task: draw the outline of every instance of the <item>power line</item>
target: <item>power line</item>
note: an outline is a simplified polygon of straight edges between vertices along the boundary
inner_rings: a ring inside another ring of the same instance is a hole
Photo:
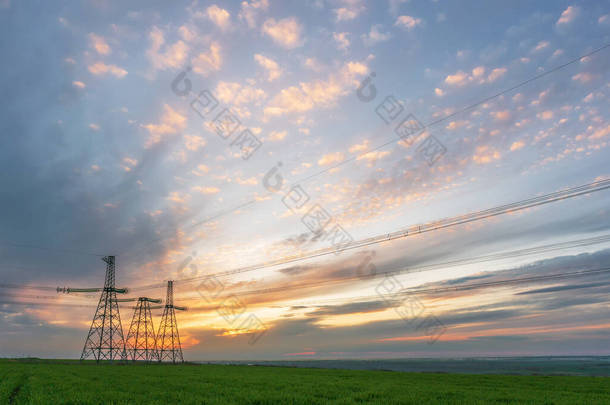
[[[15,243],[8,241],[0,241],[0,245],[8,246],[18,248],[22,248],[44,250],[53,251],[57,252],[78,254],[92,256],[101,257],[105,255],[90,252],[86,252],[81,250],[61,249],[51,247],[43,246],[28,244]]]
[[[532,282],[549,280],[581,277],[590,275],[603,274],[610,272],[610,268],[596,269],[566,273],[561,273],[553,275],[541,276],[538,280],[531,277],[501,280],[494,284],[490,284],[495,282],[468,284],[463,286],[445,287],[433,289],[408,289],[402,290],[404,294],[410,294],[429,293],[427,294],[443,293],[459,291],[459,289],[467,290],[490,287],[498,285],[515,285]],[[331,298],[324,300],[308,301],[290,304],[290,306],[305,305],[310,305],[314,306],[318,305],[322,302],[346,302],[345,298]],[[377,293],[376,295],[372,295],[353,297],[346,301],[353,302],[375,298],[378,300],[380,297]],[[395,296],[402,295],[400,293]]]
[[[235,295],[241,296],[282,291],[301,289],[332,283],[354,280],[360,280],[373,279],[389,275],[409,274],[439,269],[456,267],[466,265],[519,257],[578,247],[585,247],[603,243],[610,242],[610,234],[594,237],[536,246],[529,248],[515,250],[447,261],[428,264],[411,268],[402,266],[393,268],[387,271],[379,273],[363,278],[356,276],[349,276],[331,279],[323,281],[304,283],[261,289],[236,292]],[[18,290],[32,288],[39,289],[45,291],[56,291],[56,287],[46,286],[33,286],[14,284],[0,284],[0,288],[6,288]],[[9,296],[13,298],[48,299],[59,299],[65,296],[39,296],[18,294]],[[75,295],[73,294],[69,297],[88,298],[95,298],[95,295]],[[182,298],[187,301],[191,300],[199,300],[199,298],[187,298]],[[132,290],[140,290],[145,288],[140,287]],[[165,285],[160,285],[160,287],[165,287]]]
[[[524,277],[487,282],[467,284],[466,285],[435,288],[410,288],[404,289],[396,295],[421,294],[434,294],[492,287],[494,286],[515,285],[533,282],[565,279],[600,274],[610,273],[610,267],[593,269],[539,276]],[[42,306],[58,306],[81,307],[95,307],[92,305],[78,305],[54,303],[32,303],[22,302],[0,301],[0,304],[12,304]],[[371,298],[379,298],[379,295],[365,296],[350,298],[349,301]],[[338,301],[346,301],[342,298],[337,298]]]
[[[296,255],[288,256],[252,265],[196,277],[174,280],[178,282],[187,283],[208,278],[212,276],[219,277],[239,274],[274,266],[320,257],[331,254],[364,247],[375,244],[433,231],[472,222],[522,210],[603,190],[610,188],[610,178],[591,183],[511,203],[454,217],[447,218],[427,223],[407,227],[397,231],[351,242],[346,246],[339,249],[332,247],[319,249]],[[159,288],[159,283],[136,287],[133,290],[152,288]]]
[[[578,62],[584,58],[591,56],[609,47],[610,43],[605,45],[579,57],[571,60],[561,65],[555,67],[550,70],[523,81],[513,86],[465,107],[453,113],[423,125],[424,129],[434,126],[463,113],[473,109],[485,103],[526,85],[527,84],[553,73],[573,64]],[[358,159],[367,154],[384,148],[387,146],[396,142],[396,140],[392,140],[382,144],[360,155],[357,155],[329,167],[295,182],[297,184],[306,182],[322,174],[330,171]]]
[[[610,44],[606,44],[590,52],[570,60],[547,71],[534,76],[519,83],[467,106],[453,113],[423,125],[424,128],[429,128],[465,112],[474,109],[483,104],[526,85],[558,71],[564,68],[602,51],[610,47]],[[316,177],[342,166],[355,161],[370,153],[384,148],[398,141],[393,139],[369,150],[359,155],[353,156],[341,162],[337,163],[317,172],[293,182],[295,184],[299,184],[307,182]],[[266,197],[274,194],[269,192],[260,199],[251,199],[236,206],[230,209],[219,212],[187,227],[190,228],[207,223],[212,220],[231,213],[262,200]],[[156,240],[161,240],[164,238],[160,238]]]
[[[9,298],[29,299],[58,300],[59,300],[66,297],[64,296],[60,296],[56,295],[54,296],[34,295],[14,294],[11,294],[7,295],[0,295]],[[85,296],[72,296],[69,298],[94,298],[96,297],[92,295],[89,295]]]
[[[37,306],[43,306],[45,307],[50,306],[67,307],[90,308],[97,307],[94,305],[83,305],[63,303],[49,303],[31,302],[9,301],[0,301],[0,305],[14,305]]]
[[[57,287],[45,286],[34,286],[22,284],[0,283],[0,289],[30,289],[44,291],[56,291]]]
[[[520,257],[579,247],[585,247],[603,243],[610,242],[610,234],[594,237],[542,245],[521,249],[485,255],[463,258],[447,261],[428,264],[411,268],[402,266],[393,268],[386,271],[365,277],[355,276],[347,276],[321,281],[303,283],[236,292],[231,295],[242,296],[270,293],[282,291],[291,291],[335,283],[360,280],[364,281],[392,275],[410,274],[440,269],[444,269],[461,266],[468,264],[475,264]],[[62,297],[58,296],[36,296],[19,294],[9,296],[13,298],[48,299],[58,299]],[[37,288],[48,290],[56,290],[56,287],[44,286],[38,286]],[[19,289],[29,287],[12,284],[11,289]],[[190,298],[186,297],[180,299],[187,301],[200,300],[200,298]],[[92,295],[78,295],[79,298],[96,298]],[[144,288],[141,287],[130,290],[141,290],[150,288]],[[160,285],[160,287],[165,287],[165,285]],[[1,284],[0,288],[4,288]]]
[[[559,250],[563,250],[571,248],[589,246],[610,241],[610,235],[604,235],[602,236],[538,246],[530,248],[460,259],[430,264],[411,268],[403,266],[365,277],[355,276],[351,276],[339,277],[327,280],[289,285],[237,292],[232,293],[229,295],[241,296],[263,294],[285,291],[291,291],[303,289],[348,281],[356,281],[360,280],[365,281],[387,276],[393,276],[403,274],[409,274],[461,266],[468,264],[475,264],[513,258]],[[200,300],[201,298],[181,298],[186,301]],[[220,300],[226,296],[218,297]]]
[[[392,295],[392,300],[399,300],[404,296],[422,294],[437,294],[450,293],[458,291],[482,289],[497,286],[502,286],[515,285],[545,281],[550,281],[589,276],[594,275],[610,273],[610,267],[592,269],[546,275],[506,279],[502,280],[478,283],[473,283],[460,286],[443,287],[435,288],[411,288],[403,289],[399,292]],[[382,298],[379,294],[370,295],[348,298],[338,298],[298,303],[292,303],[289,307],[303,305],[319,306],[323,303],[330,302],[352,303],[357,301],[374,299],[378,300]],[[194,312],[197,308],[191,307]]]
[[[447,287],[426,289],[424,288],[405,289],[403,294],[435,294],[445,292],[451,292],[490,287],[493,286],[508,285],[539,281],[556,280],[575,277],[606,273],[610,272],[610,267],[606,267],[604,268],[594,269],[540,276],[535,276],[520,278],[495,281],[469,284],[461,286],[451,286]]]
[[[600,52],[610,47],[610,44],[606,44],[590,52],[570,60],[547,71],[534,76],[515,85],[485,98],[477,102],[467,106],[453,113],[423,125],[424,128],[429,128],[465,112],[473,109],[483,104],[537,80],[560,70],[577,62]],[[339,167],[357,160],[368,153],[382,149],[391,144],[396,143],[395,138],[361,154],[357,155],[298,180],[294,183],[298,184],[307,182],[312,179]],[[6,241],[0,241],[1,245],[9,246],[19,248],[35,249],[86,255],[100,257],[106,256],[106,254],[87,252],[81,250],[61,249],[50,247],[37,245],[17,243]],[[218,213],[208,217],[201,221],[190,225],[189,228],[197,226],[205,223],[256,203],[258,199],[251,199],[232,208]],[[156,241],[166,239],[159,237]],[[267,193],[268,196],[273,193]]]

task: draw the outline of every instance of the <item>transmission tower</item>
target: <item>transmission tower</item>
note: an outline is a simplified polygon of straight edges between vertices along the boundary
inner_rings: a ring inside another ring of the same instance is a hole
[[[175,314],[175,310],[185,311],[186,307],[181,307],[173,305],[173,281],[168,281],[166,303],[159,328],[157,339],[159,357],[159,361],[167,360],[174,363],[179,362],[184,362],[180,341],[177,322]]]
[[[119,289],[115,288],[115,256],[107,256],[102,259],[107,264],[104,287],[101,291],[101,295],[81,356],[81,360],[87,359],[91,356],[98,362],[101,360],[126,360],[125,345],[116,293],[126,293],[127,289]],[[101,289],[89,289],[88,290],[98,291]]]
[[[161,299],[154,299],[146,297],[138,297],[135,309],[127,337],[125,342],[127,359],[135,361],[140,360],[151,361],[158,360],[158,354],[156,342],[156,337],[152,319],[151,308],[161,308],[161,306],[151,307],[150,303],[161,303]]]

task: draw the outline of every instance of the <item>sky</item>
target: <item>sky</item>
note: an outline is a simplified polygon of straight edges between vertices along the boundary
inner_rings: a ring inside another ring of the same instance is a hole
[[[349,243],[610,178],[608,144],[610,129],[610,2],[604,1],[516,2],[400,0],[362,0],[182,2],[140,1],[23,2],[2,0],[0,4],[0,81],[2,90],[0,168],[0,276],[0,356],[79,357],[99,296],[95,294],[62,294],[36,287],[102,287],[105,269],[101,256],[116,255],[116,286],[129,288],[128,297],[165,298],[165,280],[175,280],[175,303],[189,308],[176,313],[186,360],[447,357],[531,355],[608,355],[610,337],[609,272],[562,278],[544,278],[555,274],[604,269],[610,262],[610,190],[603,190],[523,210],[341,251]],[[127,332],[134,304],[120,304],[123,329]],[[535,277],[527,283],[510,284],[506,280]],[[492,282],[491,286],[475,288],[463,286]]]

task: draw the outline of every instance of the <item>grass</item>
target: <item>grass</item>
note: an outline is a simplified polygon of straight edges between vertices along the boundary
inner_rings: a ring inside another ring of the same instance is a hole
[[[268,367],[211,365],[177,365],[139,364],[133,365],[82,363],[74,361],[0,360],[0,403],[5,404],[186,404],[343,404],[360,403],[383,404],[606,404],[610,403],[610,377],[478,375],[422,373]]]

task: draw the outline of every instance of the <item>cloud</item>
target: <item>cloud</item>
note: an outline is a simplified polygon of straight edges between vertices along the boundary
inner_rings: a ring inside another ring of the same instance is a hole
[[[154,25],[149,34],[150,46],[146,53],[154,69],[163,70],[170,68],[176,69],[182,66],[186,60],[188,54],[189,48],[187,44],[181,40],[178,41],[170,46],[165,46],[165,51],[161,51],[165,42],[164,32]]]
[[[367,162],[368,167],[372,167],[377,161],[387,156],[392,152],[388,151],[381,151],[377,150],[379,151],[372,151],[359,156],[358,156],[357,160],[366,160]]]
[[[220,45],[216,42],[212,42],[210,45],[209,50],[205,52],[202,52],[196,57],[192,60],[193,71],[197,73],[207,77],[212,72],[220,70],[223,61],[221,54],[221,49]]]
[[[320,72],[323,68],[316,58],[307,58],[304,64],[306,67],[316,72]]]
[[[602,128],[595,129],[594,133],[587,138],[591,140],[600,139],[606,137],[610,135],[610,125],[607,126]]]
[[[455,86],[460,86],[465,85],[468,81],[468,76],[469,75],[462,71],[459,71],[452,75],[448,75],[445,79],[445,83]]]
[[[180,35],[185,41],[189,42],[194,40],[197,36],[197,35],[193,28],[186,25],[183,25],[179,27],[178,31]]]
[[[80,81],[73,81],[72,84],[75,87],[82,89],[86,87],[85,83],[84,83]]]
[[[242,1],[241,5],[241,9],[238,15],[238,19],[245,21],[250,28],[255,28],[258,15],[261,11],[266,11],[269,6],[268,0],[255,0],[250,2],[246,1]]]
[[[443,90],[439,88],[435,88],[435,90],[434,91],[436,96],[441,97],[445,95],[443,94],[445,94]]]
[[[123,159],[123,163],[125,164],[122,165],[123,169],[127,172],[130,172],[138,163],[138,161],[136,159],[128,157],[126,157]]]
[[[504,75],[507,71],[507,69],[505,68],[496,68],[492,70],[487,79],[488,82],[493,82]]]
[[[244,179],[237,177],[235,180],[236,183],[241,185],[245,185],[254,186],[258,184],[258,179],[257,181],[256,177],[252,177]]]
[[[365,8],[361,0],[342,0],[342,7],[337,8],[333,10],[337,22],[343,21],[347,21],[352,20],[359,16],[365,9]]]
[[[89,40],[92,48],[96,50],[96,52],[102,55],[107,55],[112,52],[110,47],[102,36],[99,36],[93,33],[89,33]]]
[[[562,13],[560,17],[557,21],[556,24],[558,26],[568,24],[572,22],[577,16],[579,13],[579,9],[576,7],[572,6],[568,6]]]
[[[543,111],[536,114],[537,118],[544,120],[548,120],[552,119],[554,115],[552,110],[547,110],[545,111]]]
[[[349,150],[350,153],[357,153],[365,151],[369,148],[369,142],[367,139],[360,144],[356,144],[350,147]]]
[[[285,48],[292,49],[301,46],[303,42],[302,36],[302,26],[295,17],[291,17],[277,21],[272,18],[267,19],[262,26],[262,32],[270,37],[277,44]]]
[[[223,101],[225,103],[230,103],[236,106],[253,103],[257,105],[268,96],[263,90],[252,86],[244,85],[234,82],[230,82],[220,81],[216,88],[215,93],[219,100]]]
[[[208,186],[206,187],[199,186],[196,186],[192,187],[192,190],[203,194],[215,194],[219,192],[220,191],[219,188],[215,187]]]
[[[210,171],[209,167],[203,164],[199,164],[196,169],[192,171],[193,174],[197,176],[202,176]]]
[[[475,83],[480,84],[491,83],[504,76],[507,71],[507,68],[495,68],[486,76],[485,74],[487,70],[484,66],[478,66],[473,68],[470,74],[460,70],[451,75],[447,75],[444,81],[447,85],[460,87],[470,83]]]
[[[547,41],[541,41],[530,51],[533,53],[539,52],[549,47],[550,43]]]
[[[591,74],[586,72],[582,72],[572,76],[572,80],[576,81],[582,84],[584,84],[588,83],[594,79],[594,76]]]
[[[282,70],[277,63],[273,60],[260,54],[254,54],[254,58],[257,63],[267,71],[267,80],[270,82],[278,78],[282,75]]]
[[[308,82],[302,82],[297,86],[293,86],[283,89],[277,94],[272,99],[265,108],[265,115],[281,115],[289,113],[301,112],[305,112],[317,107],[327,108],[335,105],[339,98],[345,96],[350,88],[355,88],[358,82],[357,79],[368,73],[368,67],[362,63],[358,62],[346,62],[338,73],[332,73],[326,80],[316,80]]]
[[[422,20],[421,19],[406,15],[402,15],[397,18],[397,19],[394,25],[407,30],[408,31],[410,31],[416,27],[421,25],[422,24]]]
[[[94,64],[89,66],[88,67],[89,72],[95,75],[101,75],[110,74],[118,78],[122,78],[128,74],[127,71],[115,65],[107,65],[102,62],[98,62]]]
[[[206,14],[209,19],[216,25],[223,30],[229,29],[231,24],[230,21],[230,13],[226,10],[221,8],[216,5],[212,5],[206,9]]]
[[[400,300],[393,301],[389,300],[378,300],[376,301],[350,302],[350,303],[334,305],[326,305],[320,306],[314,311],[307,314],[309,316],[317,316],[340,315],[363,313],[376,312],[382,311],[400,305]]]
[[[272,131],[268,137],[267,136],[267,140],[272,141],[280,141],[284,139],[287,135],[287,131]]]
[[[454,130],[467,126],[470,122],[467,120],[459,120],[457,121],[451,121],[446,127],[446,129],[450,130]]]
[[[324,155],[318,161],[318,165],[322,166],[329,165],[334,163],[338,163],[344,160],[344,154],[341,152],[334,152],[336,153],[332,153]]]
[[[472,158],[473,161],[478,164],[485,164],[490,163],[495,160],[499,160],[501,156],[498,151],[488,146],[480,146],[476,148],[475,153]]]
[[[207,143],[205,139],[199,136],[191,135],[186,135],[184,136],[185,140],[185,146],[188,150],[192,151],[196,151],[204,147]]]
[[[171,191],[166,198],[170,201],[180,204],[185,204],[189,201],[191,197],[189,194],[177,192],[178,191]]]
[[[574,285],[565,285],[561,286],[549,287],[537,289],[516,293],[515,295],[522,295],[539,294],[553,292],[563,291],[570,290],[587,288],[596,287],[603,287],[608,285],[605,283],[588,283],[590,284]]]
[[[337,48],[343,51],[346,51],[350,45],[350,40],[349,42],[348,35],[350,35],[346,32],[343,32],[339,33],[335,32],[334,34],[333,32],[333,38],[336,44]]]
[[[510,147],[510,151],[515,151],[519,150],[523,148],[525,144],[523,141],[516,141],[512,143]]]
[[[377,43],[389,40],[393,36],[388,32],[384,33],[380,31],[382,24],[374,24],[371,28],[368,34],[363,34],[361,37],[365,45],[371,46]]]
[[[511,114],[509,110],[501,110],[503,111],[498,111],[490,112],[490,115],[495,119],[499,121],[505,121],[511,118]]]
[[[149,137],[146,143],[145,147],[148,148],[160,142],[164,135],[175,134],[186,127],[186,117],[182,115],[170,107],[169,105],[165,104],[164,107],[164,111],[159,124],[152,124],[140,125],[149,132]]]
[[[94,123],[90,123],[88,126],[91,130],[96,131],[96,132],[100,130],[100,126],[99,125]]]

